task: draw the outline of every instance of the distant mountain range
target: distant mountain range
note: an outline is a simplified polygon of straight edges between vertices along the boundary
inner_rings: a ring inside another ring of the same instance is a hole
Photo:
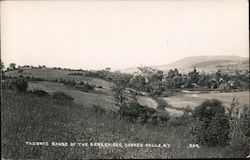
[[[181,59],[169,64],[156,66],[150,66],[153,68],[166,72],[170,69],[172,69],[176,68],[181,72],[187,72],[194,68],[195,66],[199,71],[212,72],[216,72],[218,69],[228,71],[228,72],[233,71],[237,69],[242,70],[249,70],[249,59],[248,57],[230,56],[195,56],[191,57],[188,57]],[[123,70],[120,72],[127,73],[133,73],[138,71],[138,69],[136,68],[128,68]]]

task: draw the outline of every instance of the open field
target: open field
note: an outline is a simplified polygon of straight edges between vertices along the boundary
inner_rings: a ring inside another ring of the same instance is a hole
[[[183,114],[183,108],[189,106],[193,109],[202,103],[204,100],[213,98],[221,100],[226,107],[229,107],[234,97],[239,98],[239,108],[249,104],[249,91],[239,92],[217,93],[213,92],[207,93],[199,93],[198,91],[181,93],[171,97],[161,97],[139,96],[136,97],[139,104],[153,108],[158,109],[165,106],[165,111],[169,113],[170,120],[166,123],[155,125],[151,123],[139,124],[141,123],[133,123],[124,119],[116,112],[119,108],[116,108],[111,88],[112,83],[96,78],[80,76],[72,76],[64,75],[64,78],[71,78],[75,80],[78,78],[87,79],[95,85],[99,82],[107,85],[106,88],[96,88],[87,92],[80,91],[76,86],[65,85],[59,82],[39,81],[29,81],[28,90],[41,89],[51,94],[57,91],[61,91],[73,97],[75,101],[68,103],[58,103],[50,97],[40,97],[34,94],[25,92],[19,92],[7,89],[3,90],[3,96],[1,116],[2,123],[1,130],[3,131],[2,138],[3,158],[26,159],[80,159],[84,158],[88,159],[105,158],[222,158],[237,157],[238,154],[229,148],[225,147],[214,147],[202,146],[198,149],[194,148],[188,148],[189,144],[194,143],[188,133],[189,126],[183,125],[178,126],[178,117]],[[143,143],[163,144],[166,143],[171,144],[171,148],[159,148],[137,147],[125,148],[105,147],[101,148],[95,147],[57,147],[31,146],[25,145],[24,141],[69,142],[77,142],[88,143],[92,142]],[[92,106],[97,105],[107,110],[104,112],[98,108]],[[59,78],[52,74],[45,78]],[[241,153],[239,157],[246,157],[245,153]],[[46,77],[41,73],[41,78]]]
[[[103,93],[99,91],[87,92],[83,92],[75,89],[75,88],[63,85],[62,83],[53,82],[43,81],[35,82],[31,81],[33,82],[29,82],[29,90],[37,89],[41,89],[49,93],[55,92],[57,91],[61,91],[66,93],[73,97],[75,102],[78,104],[80,104],[85,107],[92,107],[92,105],[98,105],[104,107],[109,110],[116,110],[116,108],[114,104],[114,100],[112,95],[111,93],[107,94],[101,94]],[[98,90],[100,90],[99,87]],[[106,91],[107,92],[110,90]]]
[[[111,118],[107,115],[99,115],[85,107],[74,103],[68,104],[67,103],[59,105],[48,97],[38,97],[34,95],[25,93],[17,93],[14,91],[3,90],[3,97],[1,114],[2,146],[2,158],[9,159],[76,159],[117,158],[206,158],[219,158],[236,157],[235,153],[227,151],[227,148],[219,147],[207,147],[202,145],[200,149],[188,148],[190,142],[192,143],[188,137],[185,137],[185,128],[181,127],[173,128],[166,126],[144,125],[125,121],[118,118]],[[166,143],[171,144],[171,148],[152,148],[144,147],[140,148],[136,147],[121,148],[107,147],[102,148],[94,147],[61,147],[29,146],[25,144],[25,141],[63,142],[100,142],[139,143],[148,143],[161,144]]]
[[[199,105],[207,99],[218,99],[223,102],[225,107],[230,107],[233,98],[238,98],[239,102],[238,108],[242,109],[245,105],[249,105],[249,91],[237,92],[231,92],[219,93],[215,92],[205,93],[199,93],[200,92],[196,91],[185,93],[180,93],[174,96],[163,98],[172,108],[165,108],[171,117],[177,117],[182,115],[184,111],[177,109],[173,108],[185,108],[189,106],[192,110]],[[74,97],[75,102],[84,106],[88,107],[92,107],[92,105],[98,105],[103,107],[109,110],[116,110],[118,109],[115,105],[111,89],[99,88],[95,88],[95,90],[90,92],[83,92],[75,89],[75,88],[63,85],[62,83],[42,81],[37,82],[29,82],[29,89],[42,89],[50,93],[57,91],[62,91]],[[156,109],[158,104],[152,97],[146,96],[137,96],[137,100],[140,105]],[[82,80],[88,78],[90,82],[92,78],[92,83],[96,85],[96,81],[93,81],[94,78],[86,77],[81,76]],[[104,81],[106,84],[106,81],[95,78],[99,81]],[[75,78],[79,76],[71,76]]]
[[[102,79],[92,77],[82,76],[77,76],[67,75],[70,73],[79,72],[81,71],[77,71],[59,70],[56,69],[56,70],[48,68],[44,68],[44,69],[24,69],[22,75],[26,77],[29,76],[29,77],[42,78],[48,80],[56,80],[54,79],[61,80],[59,79],[68,80],[75,80],[76,82],[81,81],[87,82],[90,84],[98,86],[102,86],[104,88],[109,89],[114,85],[110,82],[106,81]],[[9,71],[5,73],[6,76],[10,76],[15,77],[19,75],[18,71],[16,70],[12,71]]]
[[[157,103],[155,100],[150,97],[146,96],[137,96],[136,99],[137,97],[137,101],[140,105],[144,106],[148,106],[147,107],[156,109],[158,104]]]
[[[188,106],[192,109],[193,109],[199,105],[204,101],[207,99],[217,99],[223,102],[224,106],[229,108],[234,97],[239,99],[239,103],[238,107],[243,109],[244,105],[247,105],[248,107],[249,103],[249,91],[244,91],[242,92],[234,92],[216,93],[211,92],[209,93],[194,93],[196,94],[188,93],[181,93],[175,96],[169,97],[164,98],[164,99],[166,102],[174,107],[177,107],[184,108]]]
[[[90,108],[93,104],[102,106],[108,109],[117,110],[114,104],[113,94],[111,88],[114,84],[111,82],[106,81],[102,79],[92,77],[80,76],[74,76],[67,74],[75,72],[77,71],[62,70],[47,68],[40,69],[24,69],[22,75],[50,80],[60,79],[69,80],[82,81],[87,82],[96,86],[102,86],[102,88],[95,88],[95,90],[90,92],[83,92],[76,89],[72,87],[66,86],[61,83],[43,81],[35,82],[29,82],[29,89],[39,88],[51,93],[57,91],[57,90],[62,91],[74,97],[75,102],[82,105]],[[182,109],[188,106],[193,109],[199,105],[207,99],[218,99],[223,102],[226,107],[230,107],[232,101],[234,97],[239,99],[240,104],[237,106],[242,109],[245,105],[249,105],[249,91],[239,92],[234,92],[218,93],[214,92],[206,93],[199,93],[199,91],[192,91],[187,93],[180,93],[174,96],[163,98],[169,106],[165,110],[169,113],[171,117],[181,116],[183,113]],[[137,100],[140,105],[156,109],[159,104],[152,97],[148,96],[137,96]],[[15,71],[9,71],[5,73],[8,76],[12,76],[14,77],[19,75],[16,69]],[[81,72],[80,70],[76,72]]]

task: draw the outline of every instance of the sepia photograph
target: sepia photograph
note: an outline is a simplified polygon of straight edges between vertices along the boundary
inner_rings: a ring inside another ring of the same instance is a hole
[[[20,1],[4,0],[0,2],[1,27],[0,31],[1,65],[1,159],[135,159],[181,159],[250,158],[250,105],[249,94],[250,84],[249,51],[249,0],[243,0],[83,0],[24,0]]]

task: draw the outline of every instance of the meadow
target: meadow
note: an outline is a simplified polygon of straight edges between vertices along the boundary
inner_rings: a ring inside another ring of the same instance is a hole
[[[85,107],[92,107],[92,105],[97,105],[102,106],[107,109],[110,110],[116,110],[117,108],[115,107],[113,95],[110,89],[103,89],[95,88],[95,90],[90,92],[86,92],[80,91],[76,89],[73,87],[64,85],[64,84],[56,82],[40,81],[35,81],[37,82],[31,81],[29,84],[28,90],[40,89],[50,93],[57,91],[61,91],[66,93],[72,96],[77,104],[80,104]]]
[[[28,92],[20,92],[16,90],[2,89],[1,106],[1,120],[2,158],[9,159],[96,159],[100,158],[104,159],[113,158],[214,158],[245,158],[245,155],[231,149],[230,146],[224,146],[212,147],[200,145],[200,148],[193,148],[188,145],[195,143],[189,135],[190,126],[181,124],[186,123],[182,116],[188,106],[193,110],[202,103],[206,99],[220,99],[225,107],[230,107],[233,98],[238,98],[239,102],[238,107],[242,108],[246,105],[249,106],[249,91],[237,92],[228,92],[220,93],[214,92],[204,93],[200,93],[196,91],[184,93],[179,93],[173,96],[165,97],[146,96],[138,95],[136,97],[138,103],[143,106],[158,110],[163,109],[169,114],[170,119],[167,123],[159,124],[132,122],[125,119],[116,112],[120,109],[115,105],[114,92],[112,89],[113,83],[99,78],[74,75],[68,75],[74,71],[62,70],[44,69],[24,70],[21,75],[46,79],[42,81],[28,81]],[[135,147],[89,147],[77,146],[73,147],[45,146],[35,146],[24,144],[28,141],[33,142],[64,142],[87,143],[93,142],[120,143],[161,144],[171,144],[171,148]],[[39,96],[32,93],[34,89],[44,90],[50,95],[57,91],[63,92],[74,98],[73,102],[65,101],[57,101],[50,96]],[[58,82],[51,82],[56,79],[61,79],[87,82],[96,86],[102,85],[101,88],[95,86],[93,90],[85,91],[79,90],[76,86],[68,85]],[[17,77],[19,73],[15,70],[4,73],[7,76]]]
[[[169,97],[164,98],[164,99],[168,104],[178,108],[181,108],[189,106],[192,110],[193,109],[203,102],[204,100],[209,99],[215,99],[219,98],[223,103],[225,107],[230,107],[232,102],[233,98],[237,98],[239,102],[238,108],[239,107],[241,110],[246,104],[248,107],[249,103],[249,91],[242,91],[240,92],[227,92],[221,93],[217,92],[201,93],[194,92],[193,94],[192,92],[186,93],[181,93],[177,95]]]
[[[177,117],[183,115],[184,108],[191,107],[189,108],[194,109],[204,101],[207,99],[216,99],[219,97],[225,107],[228,108],[230,107],[233,100],[233,98],[237,98],[239,102],[238,106],[241,112],[244,106],[249,106],[249,91],[231,92],[216,92],[200,93],[197,91],[191,91],[186,93],[179,93],[173,96],[168,97],[164,97],[160,98],[166,102],[165,106],[165,110],[169,113],[171,117]],[[111,89],[103,88],[95,88],[95,90],[91,92],[85,92],[79,91],[72,87],[66,86],[61,83],[44,81],[36,81],[38,82],[31,81],[29,84],[29,90],[37,89],[41,89],[51,93],[59,90],[67,93],[74,97],[76,103],[81,104],[87,107],[92,107],[93,104],[101,106],[105,106],[104,108],[111,110],[116,110],[118,109],[115,105],[113,94]],[[137,100],[140,105],[156,109],[158,105],[159,106],[158,102],[149,96],[136,96]],[[89,81],[92,77],[88,77]],[[98,83],[92,82],[94,84],[100,84]],[[104,80],[98,79],[101,81],[106,81]]]
[[[87,82],[90,84],[96,85],[97,86],[101,86],[106,89],[110,89],[113,85],[112,83],[98,78],[83,76],[70,75],[68,74],[73,73],[76,71],[63,70],[48,68],[45,68],[41,69],[23,69],[23,72],[20,74],[26,77],[28,76],[31,77],[40,78],[51,81],[52,80],[61,80],[59,79],[68,80],[75,80],[76,82],[81,81]],[[19,75],[20,75],[17,70],[12,70],[14,71],[9,71],[4,74],[7,76],[16,77]],[[82,73],[81,71],[77,71],[78,73]]]
[[[132,123],[122,119],[117,116],[111,116],[111,114],[100,114],[94,110],[85,107],[74,102],[68,103],[58,103],[49,97],[39,97],[30,93],[20,93],[16,91],[3,89],[2,92],[2,110],[1,119],[2,123],[1,128],[2,132],[1,136],[2,158],[9,159],[76,159],[111,158],[211,158],[234,157],[235,153],[229,152],[227,148],[217,147],[211,147],[201,146],[201,148],[188,148],[189,144],[193,142],[185,134],[186,127],[172,127],[168,125],[159,125]],[[25,144],[26,141],[37,142],[99,142],[138,143],[167,143],[171,144],[171,148],[149,148],[145,147],[141,148],[134,147],[130,148],[98,147],[66,147],[44,146],[31,146]]]

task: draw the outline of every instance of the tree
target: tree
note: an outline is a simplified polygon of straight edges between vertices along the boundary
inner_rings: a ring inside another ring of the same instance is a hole
[[[124,92],[123,92],[128,84],[129,80],[126,76],[127,75],[121,74],[119,74],[114,77],[113,76],[113,80],[115,84],[115,87],[114,85],[112,89],[115,93],[114,96],[116,104],[117,105],[121,107],[124,106],[125,101],[127,98]]]
[[[133,88],[134,88],[140,91],[143,91],[145,88],[146,83],[145,82],[145,78],[141,76],[135,76],[135,77],[131,79],[130,84],[132,87]]]
[[[153,68],[148,66],[140,66],[142,67],[137,67],[142,73],[153,74],[158,72],[159,70]]]
[[[201,74],[199,79],[198,84],[202,87],[209,87],[208,83],[209,85],[209,75]]]
[[[106,67],[105,70],[106,71],[110,72],[111,70],[111,68],[110,67]]]
[[[189,72],[188,76],[189,75],[191,79],[192,84],[193,83],[198,83],[199,79],[199,73],[196,69],[195,66],[192,72]]]
[[[179,76],[178,74],[174,76],[173,79],[175,83],[174,82],[174,87],[178,87],[177,88],[181,86],[182,84],[182,80],[181,76]]]
[[[20,77],[15,81],[13,82],[15,87],[16,87],[18,91],[22,92],[26,92],[28,87],[28,83],[26,79],[22,76],[18,76]]]
[[[9,68],[13,70],[14,69],[16,68],[16,64],[14,63],[10,63]]]
[[[240,104],[239,103],[238,98],[233,98],[233,100],[231,104],[231,108],[228,109],[228,114],[230,118],[229,123],[230,121],[230,135],[229,152],[230,150],[232,151],[238,155],[244,157],[246,157],[247,154],[249,154],[250,145],[250,107],[246,105],[244,107],[242,111],[243,112],[239,112],[239,107],[236,106]]]
[[[150,82],[154,82],[161,81],[163,76],[162,74],[153,74],[149,79]]]
[[[191,134],[196,142],[202,144],[210,146],[225,145],[227,145],[230,139],[229,136],[230,127],[229,124],[229,117],[226,115],[224,107],[220,101],[213,99],[211,100],[207,100],[204,102],[194,110],[192,115],[193,121],[191,125]]]
[[[0,66],[1,72],[4,68],[4,65],[2,61],[1,62]]]
[[[169,78],[173,78],[175,75],[175,71],[171,69],[168,71],[168,76]]]
[[[120,86],[116,85],[111,89],[115,92],[114,97],[116,104],[117,105],[120,107],[124,106],[125,102],[126,99],[127,101],[127,98],[124,92],[123,93],[123,88]]]

